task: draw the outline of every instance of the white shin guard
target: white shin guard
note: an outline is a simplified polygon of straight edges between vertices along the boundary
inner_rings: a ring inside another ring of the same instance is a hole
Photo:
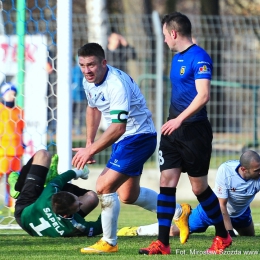
[[[101,218],[103,233],[103,238],[101,238],[113,246],[117,244],[117,234],[118,218],[120,210],[120,204],[117,193],[112,193],[108,194],[98,195],[99,199],[100,199],[102,212],[101,213]]]

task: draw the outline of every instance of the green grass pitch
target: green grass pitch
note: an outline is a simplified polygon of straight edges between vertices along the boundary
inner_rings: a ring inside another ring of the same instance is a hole
[[[102,255],[88,255],[80,253],[80,248],[93,245],[100,237],[88,238],[83,237],[79,238],[49,238],[31,237],[21,230],[0,230],[0,259],[9,260],[13,260],[22,259],[26,260],[33,259],[53,259],[57,260],[62,259],[90,259],[94,260],[99,259],[124,259],[128,260],[137,259],[147,259],[149,256],[152,259],[190,259],[191,257],[194,259],[217,259],[226,257],[229,259],[259,259],[260,253],[260,245],[259,241],[260,235],[260,215],[259,202],[255,201],[252,205],[252,213],[255,225],[256,233],[256,237],[239,237],[235,238],[231,247],[226,250],[227,255],[212,256],[204,255],[204,251],[210,246],[214,235],[214,228],[210,227],[205,233],[199,234],[192,234],[185,245],[181,245],[177,237],[170,239],[172,255],[163,256],[159,255],[153,256],[138,255],[138,249],[142,247],[146,247],[152,240],[156,240],[156,237],[119,237],[118,241],[119,245],[119,252],[117,253]],[[144,210],[136,206],[122,205],[119,220],[119,228],[126,226],[136,226],[150,224],[156,222],[156,214]],[[95,220],[100,212],[99,207],[88,216],[88,220]],[[197,202],[190,202],[194,208]]]

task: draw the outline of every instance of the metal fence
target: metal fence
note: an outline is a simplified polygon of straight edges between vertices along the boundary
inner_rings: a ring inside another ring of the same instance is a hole
[[[225,159],[237,158],[243,149],[251,148],[258,151],[258,128],[259,118],[258,95],[260,84],[259,74],[260,70],[260,17],[222,16],[202,16],[187,14],[192,22],[194,40],[210,54],[214,63],[214,69],[211,94],[211,99],[207,106],[209,118],[213,127],[214,134],[211,167],[217,167],[220,162]],[[117,61],[119,67],[121,62],[126,62],[127,72],[136,80],[145,96],[147,103],[153,114],[155,122],[157,117],[156,112],[157,105],[156,100],[157,91],[156,86],[156,39],[151,16],[147,15],[142,16],[132,15],[109,15],[107,23],[108,31],[114,30],[123,35],[131,46],[135,47],[136,57],[123,61]],[[56,43],[56,20],[55,9],[44,15],[27,13],[26,24],[27,34],[34,34],[42,33],[47,35],[50,58],[54,66],[54,71],[50,74],[47,95],[49,116],[48,120],[49,124],[48,131],[49,149],[55,152],[55,142],[56,120],[60,120],[56,116],[57,105],[56,98],[56,56],[57,52]],[[171,89],[168,77],[172,55],[165,43],[163,53],[163,105],[161,109],[164,121],[166,120],[169,106]],[[73,53],[75,57],[78,48],[87,42],[88,29],[87,16],[78,14],[73,16]],[[81,122],[79,131],[74,128],[72,132],[73,136],[73,146],[85,145],[85,124],[80,113],[85,113],[86,102],[82,102],[78,110],[73,111],[73,118],[76,125]],[[4,15],[6,34],[15,34],[14,19],[8,14]],[[109,157],[109,149],[101,152],[97,161],[103,165]],[[154,155],[150,161],[155,161]],[[108,63],[115,62],[109,59]]]
[[[213,16],[200,16],[188,14],[192,22],[194,40],[210,54],[214,63],[214,69],[211,93],[211,99],[207,106],[208,113],[213,129],[214,136],[213,143],[213,150],[211,162],[211,168],[217,168],[224,160],[238,158],[242,151],[249,148],[259,151],[258,128],[260,111],[258,105],[258,99],[260,83],[260,17],[223,16],[219,17]],[[123,35],[131,46],[134,47],[136,55],[126,61],[120,60],[108,60],[109,64],[117,62],[117,66],[125,65],[127,71],[139,85],[147,101],[148,106],[153,114],[155,123],[162,114],[164,122],[167,118],[171,92],[171,88],[168,76],[172,54],[164,43],[162,52],[158,53],[157,44],[158,37],[156,36],[151,15],[138,16],[134,15],[109,15],[106,26],[108,32],[114,30]],[[48,37],[49,63],[53,65],[53,70],[50,74],[46,94],[48,116],[47,120],[48,124],[48,148],[52,153],[56,152],[56,140],[57,106],[57,59],[56,30],[57,26],[55,5],[47,8],[26,10],[26,35],[43,34]],[[85,146],[85,113],[86,101],[80,101],[74,106],[73,115],[73,128],[72,133],[73,147]],[[87,16],[78,14],[73,16],[73,58],[76,54],[78,48],[87,42],[88,29]],[[2,10],[4,31],[8,35],[16,34],[16,16],[15,9],[8,11]],[[109,148],[95,156],[99,166],[104,165],[109,158],[110,150]],[[158,72],[158,65],[162,66],[163,89],[158,90],[157,86]],[[0,224],[10,224],[14,220],[11,211],[7,218],[0,218]],[[155,167],[156,158],[155,153],[147,164],[147,167]],[[163,64],[157,64],[156,59],[158,54],[163,57]],[[157,99],[159,94],[163,94],[162,105],[158,105]]]
[[[188,15],[192,21],[193,31],[193,37],[197,44],[206,49],[213,59],[214,64],[214,68],[211,93],[211,99],[207,106],[209,116],[214,132],[212,161],[210,167],[217,167],[221,161],[226,159],[237,158],[242,151],[249,148],[258,150],[258,130],[259,118],[258,95],[260,84],[260,17],[223,16],[219,17],[213,16],[208,16]],[[132,60],[128,60],[127,65],[128,71],[139,84],[141,89],[145,96],[149,107],[152,111],[156,121],[156,67],[157,66],[155,58],[156,40],[153,26],[151,16],[147,15],[142,17],[118,15],[110,15],[108,26],[114,29],[125,37],[131,45],[135,47],[137,59]],[[164,47],[163,80],[163,105],[162,110],[164,121],[167,119],[171,89],[168,77],[172,55],[165,43]],[[74,33],[74,49],[86,41],[87,29],[86,20],[82,17],[73,17],[73,23]]]
[[[238,153],[248,148],[258,150],[258,123],[259,119],[258,96],[260,81],[259,75],[260,69],[259,63],[260,59],[259,51],[260,45],[260,32],[259,25],[260,21],[259,17],[224,16],[218,17],[205,17],[191,16],[193,23],[194,31],[194,35],[198,43],[208,51],[213,59],[214,65],[214,71],[212,85],[211,100],[208,105],[209,118],[212,124],[214,133],[213,150],[213,159],[215,154],[225,155],[230,158],[234,156],[234,153]]]

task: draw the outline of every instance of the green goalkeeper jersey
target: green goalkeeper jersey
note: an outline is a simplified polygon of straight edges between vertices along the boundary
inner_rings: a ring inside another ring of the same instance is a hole
[[[84,236],[93,236],[98,235],[102,233],[101,216],[94,222],[87,221],[77,213],[70,218],[64,218],[56,214],[52,211],[51,202],[52,195],[62,190],[63,186],[69,181],[75,177],[75,172],[70,170],[54,178],[44,189],[42,193],[38,199],[32,204],[24,209],[21,216],[21,222],[23,227],[30,235],[35,236],[61,237]]]

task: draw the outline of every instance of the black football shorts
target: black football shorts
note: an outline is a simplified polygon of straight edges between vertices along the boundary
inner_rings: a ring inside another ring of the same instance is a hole
[[[187,172],[189,176],[194,177],[199,177],[204,176],[208,174],[209,165],[211,156],[212,148],[212,141],[213,137],[212,133],[212,129],[209,120],[203,121],[184,124],[173,132],[171,135],[161,135],[161,138],[159,150],[159,157],[160,171],[175,168],[181,168],[183,172]]]

